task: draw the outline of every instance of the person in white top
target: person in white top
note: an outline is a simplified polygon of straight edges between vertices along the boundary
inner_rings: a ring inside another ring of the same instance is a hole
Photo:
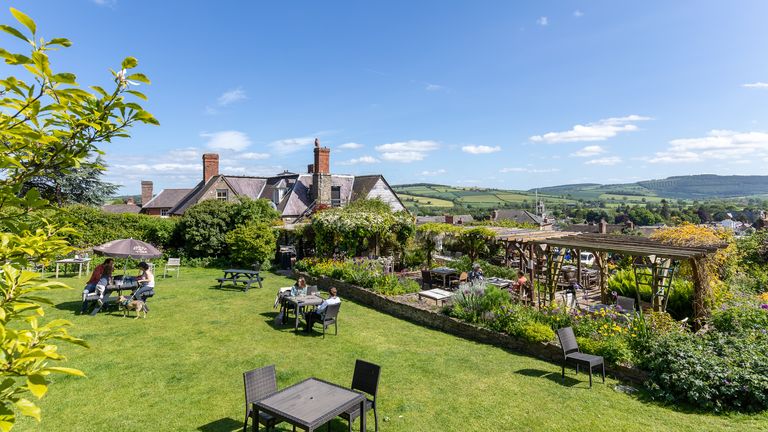
[[[142,270],[135,280],[139,283],[139,287],[132,295],[133,299],[141,300],[145,302],[147,297],[154,295],[155,280],[153,272],[150,270],[149,265],[145,262],[140,262],[138,267]],[[147,305],[147,312],[149,309]]]
[[[327,307],[331,305],[340,304],[341,302],[340,298],[337,295],[337,290],[334,286],[329,289],[330,297],[322,302],[315,310],[310,312],[305,315],[306,322],[307,324],[305,329],[306,333],[310,331],[315,321],[316,322],[321,322],[324,320],[325,314]]]

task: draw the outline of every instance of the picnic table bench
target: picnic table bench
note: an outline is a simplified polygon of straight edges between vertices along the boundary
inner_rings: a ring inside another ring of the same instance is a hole
[[[102,305],[97,304],[90,313],[90,316],[95,316],[103,309],[104,309],[110,305],[117,303],[118,299],[123,293],[123,291],[131,292],[138,288],[139,284],[135,280],[125,281],[116,280],[115,282],[106,286],[102,298]],[[84,300],[94,304],[99,298],[99,292],[94,292],[86,295]],[[113,296],[114,292],[118,295]]]
[[[247,291],[253,283],[258,283],[259,288],[263,288],[262,281],[263,277],[260,276],[260,272],[255,270],[233,269],[226,269],[224,272],[224,276],[216,279],[218,280],[220,289],[225,282],[229,282],[236,286],[239,282],[244,285],[243,289],[247,292]]]

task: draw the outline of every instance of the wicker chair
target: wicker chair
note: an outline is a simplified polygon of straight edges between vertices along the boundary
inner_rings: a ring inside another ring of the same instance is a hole
[[[264,412],[259,412],[259,419],[254,418],[253,403],[270,396],[277,392],[276,373],[274,364],[243,373],[246,403],[246,415],[243,427],[243,432],[246,432],[249,419],[253,419],[253,430],[257,431],[259,423],[263,424],[268,430],[283,421]]]
[[[375,431],[378,432],[378,419],[376,399],[380,373],[380,366],[358,359],[356,361],[351,389],[366,393],[372,397],[372,399],[366,398],[366,411],[373,408],[375,423]],[[360,408],[357,406],[339,415],[348,421],[349,431],[352,432],[352,424],[354,420],[360,416]]]
[[[562,367],[562,378],[565,379],[565,368],[568,363],[574,363],[577,375],[580,366],[587,366],[589,370],[589,377],[590,389],[592,386],[592,369],[597,366],[602,366],[602,376],[603,384],[605,381],[605,369],[603,357],[580,352],[572,327],[567,327],[556,330],[562,348],[564,357]]]

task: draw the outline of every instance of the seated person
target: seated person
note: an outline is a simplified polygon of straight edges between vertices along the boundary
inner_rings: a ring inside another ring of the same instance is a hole
[[[523,271],[518,271],[518,278],[516,282],[511,286],[511,290],[517,293],[521,296],[526,293],[528,297],[531,301],[533,298],[532,291],[526,289],[527,279]]]
[[[291,296],[304,295],[308,294],[307,293],[307,285],[305,279],[301,276],[297,281],[291,288]]]
[[[483,272],[480,265],[476,262],[473,266],[472,270],[469,272],[468,276],[468,280],[469,282],[473,282],[477,280],[483,280],[484,278]]]
[[[105,289],[111,280],[114,263],[113,258],[107,258],[103,263],[95,267],[93,272],[83,291],[83,301],[81,311],[82,314],[86,313],[88,302],[86,298],[88,294],[95,292],[99,292],[99,297],[97,301],[101,307],[103,303],[102,297]]]
[[[305,315],[306,325],[305,331],[309,332],[315,322],[322,322],[324,319],[326,310],[329,305],[340,304],[341,301],[339,297],[337,297],[337,290],[334,286],[329,289],[330,297],[322,302],[316,309],[310,312]]]
[[[139,285],[138,289],[131,295],[134,300],[142,300],[146,303],[146,298],[154,295],[155,280],[152,272],[146,262],[140,262],[138,266],[141,270],[140,274],[135,278]],[[149,310],[148,305],[145,310]]]

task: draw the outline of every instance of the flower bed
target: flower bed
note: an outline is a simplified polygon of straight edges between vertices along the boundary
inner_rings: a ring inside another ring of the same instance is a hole
[[[325,276],[369,289],[375,292],[388,296],[417,292],[420,288],[419,284],[412,279],[394,274],[384,274],[383,263],[378,260],[363,258],[358,258],[342,260],[306,258],[299,261],[294,265],[297,271],[305,272],[313,276]]]

